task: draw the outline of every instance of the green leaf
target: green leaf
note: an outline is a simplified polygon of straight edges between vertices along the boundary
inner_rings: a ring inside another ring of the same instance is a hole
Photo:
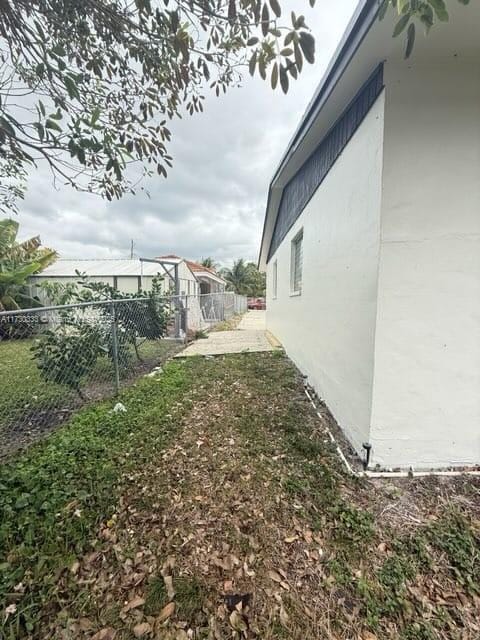
[[[278,82],[278,77],[279,73],[278,67],[278,63],[275,62],[272,69],[271,80],[271,88],[275,90],[277,86]]]
[[[407,41],[405,54],[405,58],[408,59],[410,56],[413,50],[415,40],[416,32],[414,23],[412,22],[409,26],[407,33]]]
[[[56,55],[61,57],[65,57],[66,55],[66,51],[62,45],[58,44],[54,46],[51,51]]]
[[[64,78],[64,84],[71,99],[75,99],[73,98],[79,99],[79,93],[76,85],[74,81],[71,76],[66,75]]]
[[[270,0],[270,5],[275,15],[279,18],[281,15],[281,8],[279,3],[278,0]]]
[[[254,75],[255,71],[256,64],[257,60],[257,52],[255,51],[250,59],[249,64],[249,71],[252,76]]]
[[[261,15],[261,19],[262,23],[261,25],[262,31],[263,36],[267,36],[269,29],[269,24],[270,18],[269,14],[268,5],[265,3],[263,6]]]
[[[96,107],[92,113],[91,121],[91,125],[94,126],[100,117],[101,111],[99,107]]]
[[[449,19],[449,15],[444,0],[427,0],[432,7],[438,19],[443,22],[447,22]]]
[[[383,0],[383,2],[379,10],[379,20],[383,20],[385,16],[390,5],[390,0]]]
[[[62,132],[62,130],[58,123],[55,120],[47,119],[45,124],[46,128],[57,131]]]
[[[0,129],[2,129],[7,132],[8,136],[15,137],[15,132],[12,126],[9,121],[5,118],[1,116],[0,117]]]
[[[283,92],[286,94],[288,93],[289,83],[288,75],[286,70],[282,65],[280,68],[280,84]]]
[[[34,124],[35,128],[37,129],[40,141],[42,141],[44,140],[45,132],[43,124],[39,122],[35,123]]]
[[[297,66],[298,71],[301,72],[303,67],[303,58],[302,53],[300,47],[296,41],[294,44],[294,46],[295,62]]]
[[[411,14],[407,14],[402,16],[396,24],[393,33],[393,37],[398,37],[404,30],[410,21],[411,16],[409,15]]]
[[[314,38],[311,34],[303,31],[300,35],[300,46],[304,55],[306,60],[311,64],[313,64],[315,60],[315,42]]]

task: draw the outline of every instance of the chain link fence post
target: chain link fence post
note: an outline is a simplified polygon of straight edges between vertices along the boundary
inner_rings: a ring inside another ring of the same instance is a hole
[[[188,342],[188,335],[189,325],[188,327],[189,317],[188,313],[189,311],[189,297],[187,294],[185,297],[184,319],[184,324],[185,332],[184,341],[186,345]]]
[[[115,389],[115,395],[118,395],[120,388],[120,378],[119,365],[118,348],[117,317],[115,305],[113,301],[111,304],[111,324],[112,346],[112,352],[114,369]]]

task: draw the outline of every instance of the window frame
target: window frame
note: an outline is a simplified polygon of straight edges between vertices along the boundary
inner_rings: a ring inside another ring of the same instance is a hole
[[[303,244],[304,232],[303,228],[296,233],[291,242],[291,253],[290,276],[290,296],[299,296],[302,294],[303,284]],[[297,256],[300,245],[301,251],[301,260],[299,265],[297,263]],[[297,267],[299,266],[300,276],[301,277],[297,278]]]
[[[272,273],[272,298],[273,300],[277,299],[278,291],[278,260],[276,259],[273,264]]]

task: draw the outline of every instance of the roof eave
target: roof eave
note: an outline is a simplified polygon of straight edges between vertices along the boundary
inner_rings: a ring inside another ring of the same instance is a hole
[[[377,17],[382,0],[361,0],[327,69],[312,100],[309,105],[276,170],[269,187],[258,265],[259,269],[266,270],[268,250],[274,225],[269,224],[273,213],[276,217],[276,209],[272,207],[272,193],[276,187],[283,191],[283,186],[278,186],[282,173],[301,143],[308,133],[313,123],[325,105],[352,59]],[[268,225],[270,233],[266,233]]]

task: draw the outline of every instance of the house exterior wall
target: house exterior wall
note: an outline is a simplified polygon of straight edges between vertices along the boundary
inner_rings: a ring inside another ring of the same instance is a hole
[[[308,377],[309,381],[324,400],[359,452],[369,436],[374,359],[374,345],[380,229],[384,97],[382,93],[304,210],[269,261],[267,269],[267,327],[282,343],[290,357]],[[291,241],[303,228],[303,282],[301,295],[290,296],[290,281]],[[275,262],[277,271],[277,297],[273,298],[273,274]]]
[[[480,70],[478,64],[460,57],[428,66],[401,63],[385,66],[386,99],[381,244],[371,441],[373,464],[424,468],[475,464],[480,462]]]
[[[116,288],[122,293],[138,293],[138,276],[116,276]],[[77,283],[80,279],[75,276],[39,276],[30,277],[30,283],[37,289],[36,294],[40,293],[39,289],[34,285],[39,285],[43,282],[47,281],[66,284],[69,283]],[[113,287],[115,284],[114,276],[90,276],[89,279],[92,282],[101,282],[109,285]],[[146,291],[151,290],[153,277],[151,276],[143,276],[143,289]]]
[[[185,261],[181,261],[178,265],[178,272],[180,289],[179,293],[182,295],[195,295],[199,293],[199,289],[197,281],[194,275],[187,265]],[[174,287],[174,283],[172,281],[172,288]],[[172,274],[173,276],[173,269]]]

